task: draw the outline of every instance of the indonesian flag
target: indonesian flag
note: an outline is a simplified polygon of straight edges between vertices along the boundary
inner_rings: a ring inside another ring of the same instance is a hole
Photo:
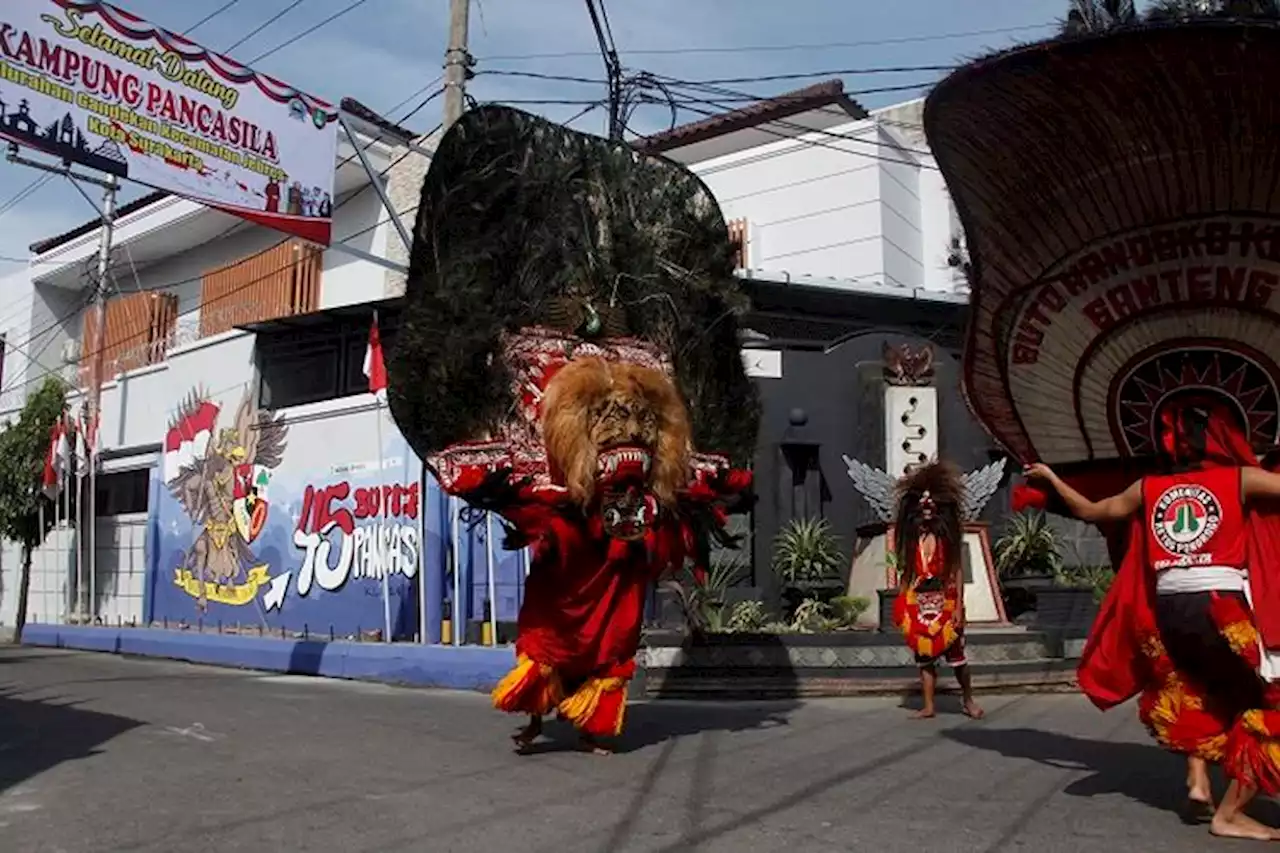
[[[206,399],[187,414],[181,417],[172,425],[167,434],[164,449],[164,479],[167,484],[175,477],[183,466],[188,465],[203,456],[216,426],[220,407]]]
[[[50,434],[50,443],[47,451],[42,482],[42,490],[46,497],[53,500],[59,492],[61,482],[66,472],[66,460],[69,450],[65,424],[61,418],[54,424]]]
[[[369,392],[375,395],[381,401],[385,399],[387,384],[387,376],[376,313],[375,313],[370,330],[368,343],[363,365],[363,372],[369,381]]]

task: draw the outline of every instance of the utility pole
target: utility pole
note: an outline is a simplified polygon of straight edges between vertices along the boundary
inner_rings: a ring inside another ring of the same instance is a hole
[[[100,439],[100,407],[106,319],[106,283],[114,233],[114,222],[119,182],[113,174],[104,178],[73,172],[69,160],[57,166],[23,157],[17,144],[9,143],[6,156],[8,162],[69,178],[79,190],[79,182],[90,183],[102,188],[104,192],[101,213],[101,224],[94,298],[97,310],[95,351],[90,375],[89,423],[97,425],[94,437],[95,446]],[[95,452],[90,453],[88,499],[88,543],[81,539],[81,521],[84,517],[83,495],[77,495],[76,550],[78,560],[88,547],[89,579],[86,591],[83,577],[77,577],[77,617],[82,620],[85,614],[85,595],[87,591],[92,616],[96,617],[96,477]],[[70,492],[68,488],[68,521],[70,516]]]
[[[95,298],[97,312],[94,359],[91,379],[92,391],[87,424],[82,424],[81,429],[87,426],[92,429],[93,447],[86,446],[89,466],[88,485],[88,524],[90,619],[96,623],[97,612],[96,591],[96,534],[97,518],[96,495],[98,443],[101,439],[101,399],[105,353],[107,282],[114,231],[114,223],[118,184],[114,176],[109,176],[104,185]]]
[[[598,12],[595,0],[586,0],[586,4],[599,45],[608,78],[608,101],[609,111],[608,138],[612,141],[623,141],[625,128],[622,106],[623,75],[620,62],[608,20],[606,11],[602,20],[603,4]]]
[[[450,0],[449,43],[445,53],[444,116],[442,132],[446,132],[465,111],[465,85],[471,74],[472,59],[468,51],[469,11],[469,0]]]

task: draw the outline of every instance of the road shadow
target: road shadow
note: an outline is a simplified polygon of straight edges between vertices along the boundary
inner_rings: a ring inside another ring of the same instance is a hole
[[[626,727],[619,743],[619,751],[635,751],[674,739],[709,732],[733,732],[789,726],[789,713],[798,705],[796,701],[774,700],[736,704],[670,700],[640,703],[629,705]]]
[[[1031,729],[999,729],[975,727],[963,727],[942,732],[943,736],[970,747],[993,751],[1007,757],[1026,759],[1064,770],[1077,770],[1089,774],[1067,785],[1063,792],[1072,796],[1085,797],[1118,794],[1164,811],[1175,811],[1184,803],[1186,766],[1184,758],[1151,744],[1095,740]],[[1280,825],[1280,804],[1260,800],[1249,811],[1269,825]],[[1224,782],[1219,778],[1217,791],[1221,792]]]
[[[141,721],[80,708],[74,702],[55,699],[25,699],[12,689],[0,688],[0,791],[5,791],[62,763],[82,759],[97,753],[102,745],[124,733],[144,725]]]

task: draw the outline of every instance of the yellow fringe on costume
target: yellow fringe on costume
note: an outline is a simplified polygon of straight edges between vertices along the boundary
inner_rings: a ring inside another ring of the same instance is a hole
[[[1162,747],[1176,753],[1195,756],[1214,763],[1222,761],[1226,754],[1228,736],[1220,720],[1205,708],[1203,697],[1172,671],[1156,685],[1149,686],[1139,698],[1139,719]]]
[[[574,694],[562,700],[557,707],[559,715],[581,730],[593,735],[606,736],[617,736],[621,734],[625,717],[626,697],[615,695],[625,689],[629,679],[616,677],[589,678]]]
[[[1220,626],[1220,633],[1225,637],[1233,651],[1238,655],[1247,658],[1257,647],[1259,643],[1259,635],[1252,622],[1245,620],[1240,620]]]
[[[493,690],[491,696],[494,707],[501,711],[534,715],[545,715],[558,706],[563,697],[563,690],[559,676],[552,667],[540,664],[524,655],[519,655],[515,666]]]

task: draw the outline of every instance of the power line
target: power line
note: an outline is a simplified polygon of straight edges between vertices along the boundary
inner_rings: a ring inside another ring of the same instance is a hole
[[[241,0],[228,0],[228,1],[186,29],[182,35],[189,36],[197,29],[225,12],[237,4]]]
[[[48,183],[55,176],[51,173],[45,173],[35,179],[19,191],[11,198],[0,206],[0,217],[14,208]]]
[[[875,142],[824,129],[813,129],[781,119],[769,119],[764,123],[795,129],[804,134],[816,134],[863,144],[880,145]],[[769,100],[733,90],[670,78],[661,78],[674,86],[687,85],[718,95],[727,95],[733,98],[745,98],[756,102]],[[706,104],[721,110],[730,110],[720,98],[714,99],[704,98],[676,102],[696,113],[695,105]],[[892,90],[924,88],[932,83],[899,87],[879,87],[875,89],[851,91],[844,94],[853,95],[876,93]],[[899,146],[902,151],[919,156],[932,157],[932,151],[904,146]],[[830,114],[848,116],[842,112],[835,113],[823,108],[814,108]],[[847,117],[851,122],[858,120],[851,116]],[[712,117],[715,113],[708,113],[706,117]],[[928,168],[935,167],[920,164]]]
[[[242,37],[224,49],[222,52],[228,54],[235,49],[243,44],[300,5],[305,0],[293,0],[290,4]]]
[[[272,278],[300,263],[300,259],[293,259],[219,295],[175,315],[175,320],[201,312],[210,305],[240,293],[258,283]],[[30,363],[40,368],[40,374],[35,377],[27,375],[18,378],[15,383],[0,389],[0,395],[6,394],[20,384],[29,384],[44,378],[59,375],[59,371],[42,367],[35,361],[47,348],[48,343],[35,357],[22,353],[22,346],[13,347],[27,357]],[[158,286],[139,289],[137,293],[148,293],[173,289],[184,284],[197,283],[203,280],[204,274],[190,278],[168,282]],[[350,234],[335,242],[340,243],[354,239],[392,221],[393,217],[388,217]],[[111,346],[116,347],[152,333],[152,329],[148,328],[112,342]],[[277,248],[292,238],[286,238],[248,257],[257,257]],[[99,350],[81,354],[81,361],[106,351],[108,347],[99,342]],[[416,205],[394,214],[396,218],[410,214],[418,209]],[[84,304],[71,316],[79,315],[88,304],[87,298]],[[38,334],[43,334],[54,327],[50,326]],[[358,194],[354,194],[343,202],[349,201]]]
[[[47,349],[52,342],[51,337],[34,357],[24,351],[36,338],[71,321],[82,312],[88,304],[88,299],[70,313],[55,320],[47,326],[30,334],[21,344],[10,344],[9,348],[25,356],[31,364],[39,366],[36,361]],[[204,274],[195,277],[177,281],[173,281],[147,288],[139,288],[139,292],[150,292],[174,289],[185,284],[197,283],[203,280]],[[221,299],[239,292],[264,279],[283,271],[299,261],[293,261],[266,275],[250,281],[216,298]],[[362,235],[392,221],[391,216],[353,233],[331,242],[340,244]],[[412,117],[443,92],[441,88],[422,101],[396,123],[400,124]],[[372,180],[379,180],[398,164],[415,152],[409,147],[404,152],[380,171]],[[344,199],[333,207],[333,213],[362,194],[370,185],[366,185]],[[233,230],[242,226],[244,222],[236,222],[232,226],[209,242],[213,242],[226,236]],[[285,237],[256,254],[261,254],[276,248],[294,238]],[[348,163],[356,159],[360,155],[352,154],[340,161],[335,167],[335,172]],[[415,92],[387,112],[394,111],[433,84]],[[176,316],[179,317],[198,312],[206,302]],[[58,372],[41,368],[42,373],[36,379],[54,375]],[[34,380],[28,374],[15,380],[26,385]],[[394,219],[416,210],[416,205],[408,210],[396,213]],[[378,140],[374,139],[365,145],[363,150],[367,150]],[[7,393],[12,387],[0,388],[0,394]],[[150,331],[146,330],[125,340],[130,340]],[[116,341],[112,345],[119,345],[123,341]],[[96,351],[87,355],[97,355]],[[82,360],[87,356],[82,353]]]
[[[369,0],[355,0],[349,5],[325,18],[277,46],[259,55],[247,63],[251,66],[272,55],[286,47],[311,34],[365,4]]]
[[[1032,25],[960,32],[883,39],[809,44],[724,46],[726,47],[698,47],[628,50],[628,56],[666,56],[704,54],[725,54],[823,50],[942,41],[993,35],[1012,34],[1055,27],[1056,23],[1042,23]],[[568,51],[566,52],[538,53],[481,57],[484,61],[515,61],[585,57],[593,57],[598,53],[587,51]]]
[[[805,79],[816,77],[824,77],[829,78],[878,74],[907,73],[942,71],[947,72],[956,70],[959,66],[955,65],[924,65],[920,66],[880,67],[827,70],[825,71],[779,74],[748,77],[724,78],[693,81],[703,85],[714,85],[744,83],[754,83]]]
[[[831,131],[807,127],[780,119],[772,119],[753,128],[754,129],[780,139],[817,147],[825,148],[864,158],[907,165],[912,163],[908,160],[886,156],[868,151],[861,151],[804,137],[813,135],[849,143],[856,143],[881,147],[877,142]],[[706,118],[715,118],[721,116],[724,110],[723,105],[713,101],[705,101],[720,111],[698,109],[693,102],[685,101],[680,104],[681,108]],[[894,146],[905,154],[917,154],[931,156],[929,152],[901,146]],[[921,162],[913,164],[920,168],[937,171],[937,167],[931,164]],[[794,135],[771,129],[771,125],[795,131]],[[856,120],[850,117],[850,121]]]
[[[942,65],[867,67],[743,77],[698,80],[689,82],[707,85],[746,83],[756,83],[824,77],[828,78],[882,74],[933,72],[940,71],[947,72],[956,70],[960,65]],[[477,72],[477,76],[505,76],[563,82],[572,82],[597,85],[607,84],[608,80],[572,75],[566,75],[508,69],[485,69]]]

